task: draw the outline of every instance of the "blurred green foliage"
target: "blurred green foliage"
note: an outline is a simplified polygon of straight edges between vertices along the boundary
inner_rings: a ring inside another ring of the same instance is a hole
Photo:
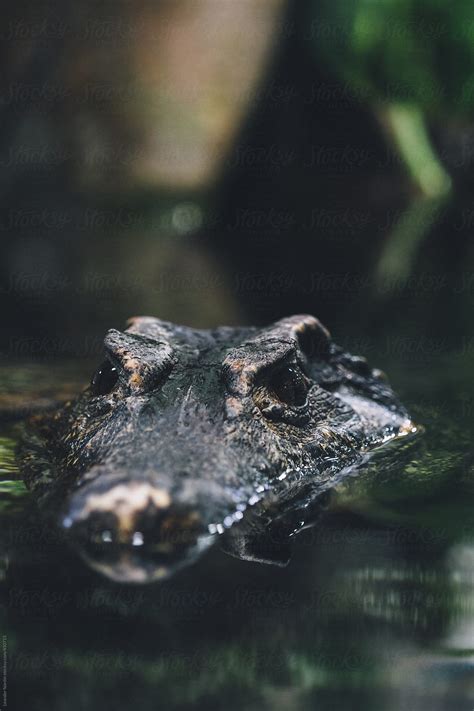
[[[336,0],[311,0],[312,35],[315,50],[340,78],[347,82],[354,91],[371,100],[415,103],[427,111],[448,113],[452,115],[472,114],[474,104],[474,4],[468,0]]]

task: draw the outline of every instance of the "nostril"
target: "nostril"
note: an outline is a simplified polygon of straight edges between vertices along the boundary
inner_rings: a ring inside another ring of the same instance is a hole
[[[165,509],[159,509],[149,504],[143,509],[134,512],[117,510],[113,511],[92,510],[85,516],[78,516],[74,521],[70,515],[63,518],[62,523],[71,540],[90,553],[94,550],[102,555],[108,550],[116,549],[142,551],[148,555],[171,559],[180,558],[198,543],[199,537],[207,532],[198,514],[194,511],[172,506]]]
[[[80,490],[70,503],[69,509],[61,518],[60,523],[71,543],[90,566],[114,580],[126,582],[141,582],[161,579],[197,557],[214,542],[195,507],[172,500],[169,492],[144,482],[133,484],[116,484],[110,488],[96,487]]]
[[[138,542],[134,545],[142,545],[157,554],[167,556],[179,555],[196,544],[200,535],[205,532],[197,513],[189,511],[179,510],[171,507],[167,510],[154,512],[154,515],[149,512],[140,519],[132,538]]]

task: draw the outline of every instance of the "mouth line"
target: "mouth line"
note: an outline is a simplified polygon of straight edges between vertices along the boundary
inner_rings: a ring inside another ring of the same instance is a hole
[[[424,428],[408,418],[394,431],[381,432],[374,440],[369,442],[365,447],[361,448],[362,453],[370,452],[382,447],[390,443],[394,443],[403,439],[410,439],[416,437],[424,432]]]

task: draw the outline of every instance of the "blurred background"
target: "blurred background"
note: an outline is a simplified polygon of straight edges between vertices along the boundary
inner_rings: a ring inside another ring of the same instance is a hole
[[[203,327],[224,323],[264,323],[289,313],[310,311],[327,323],[336,337],[364,351],[382,335],[391,350],[402,333],[406,349],[421,350],[428,358],[440,351],[465,350],[472,346],[473,263],[474,49],[474,6],[466,0],[388,0],[379,3],[368,0],[145,0],[93,3],[51,2],[6,4],[0,36],[3,63],[0,115],[0,174],[2,255],[0,266],[3,323],[0,350],[3,361],[98,355],[104,330],[140,313]]]
[[[473,530],[474,340],[474,3],[467,0],[105,0],[4,2],[0,38],[0,207],[2,324],[0,342],[0,622],[7,638],[9,706],[39,711],[68,708],[79,711],[136,705],[141,709],[244,709],[344,711],[471,711],[474,707],[474,534]],[[292,543],[293,559],[286,570],[234,560],[215,549],[202,562],[161,586],[134,588],[109,584],[84,566],[34,512],[14,462],[20,428],[8,421],[75,393],[100,362],[104,331],[142,313],[203,328],[223,324],[262,324],[298,311],[314,313],[329,327],[338,342],[386,370],[396,391],[426,433],[390,472],[376,464],[335,493],[327,511]]]

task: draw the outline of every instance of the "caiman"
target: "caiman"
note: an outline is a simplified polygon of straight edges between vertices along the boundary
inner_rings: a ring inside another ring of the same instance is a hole
[[[312,315],[286,317],[265,328],[219,328],[202,331],[149,317],[132,318],[126,331],[109,330],[104,339],[104,359],[84,392],[55,412],[32,416],[21,445],[20,461],[25,483],[32,489],[42,510],[50,514],[93,566],[115,580],[141,582],[164,578],[195,559],[218,540],[228,552],[243,558],[259,559],[248,547],[253,533],[265,537],[275,521],[285,521],[290,533],[304,525],[302,511],[383,444],[414,433],[417,429],[380,370],[371,368],[364,357],[351,355],[334,343],[325,327]]]

